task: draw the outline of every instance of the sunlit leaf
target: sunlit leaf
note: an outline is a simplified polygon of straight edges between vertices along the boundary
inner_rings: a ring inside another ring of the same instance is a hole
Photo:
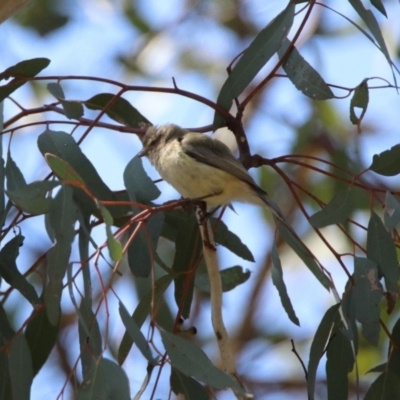
[[[283,279],[283,272],[281,262],[279,257],[278,250],[275,243],[274,244],[271,251],[272,265],[271,274],[273,283],[277,289],[281,300],[282,305],[288,316],[291,321],[296,325],[300,326],[300,322],[296,315],[294,310],[290,299],[287,292],[286,286]]]
[[[85,186],[85,182],[73,168],[66,161],[55,155],[49,153],[45,153],[44,156],[48,164],[52,170],[61,180],[74,182],[83,186]]]
[[[282,66],[291,81],[297,89],[307,96],[315,100],[326,100],[334,97],[333,92],[320,75],[301,55],[295,47],[292,47],[290,54],[284,62]],[[285,39],[281,47],[279,48],[278,53],[280,60],[284,56],[291,42],[287,39]]]
[[[392,176],[396,175],[400,173],[400,145],[396,145],[390,149],[378,154],[374,154],[372,163],[369,169],[381,175],[386,176]]]

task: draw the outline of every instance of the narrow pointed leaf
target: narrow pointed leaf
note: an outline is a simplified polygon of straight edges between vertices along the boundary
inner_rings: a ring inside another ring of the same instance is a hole
[[[208,400],[209,396],[204,387],[198,382],[192,378],[182,373],[177,369],[172,367],[171,370],[171,379],[170,377],[172,391],[178,395],[182,395],[184,399]]]
[[[207,384],[216,389],[224,389],[230,387],[243,393],[243,391],[233,378],[216,367],[210,360],[202,350],[187,340],[177,335],[161,330],[160,331],[162,340],[173,367],[184,374]]]
[[[0,276],[12,287],[19,291],[34,307],[41,303],[35,289],[20,272],[16,264],[16,259],[19,254],[19,249],[23,242],[25,236],[17,235],[4,245],[0,252]]]
[[[398,264],[395,244],[392,237],[385,227],[382,221],[377,214],[373,212],[368,225],[367,244],[367,258],[377,264],[379,272],[384,276],[386,289],[396,295],[398,294],[398,287],[397,283],[399,279],[400,270]]]
[[[44,156],[49,166],[52,170],[61,180],[73,182],[79,185],[85,186],[85,182],[77,172],[64,160],[54,154],[46,153]]]
[[[334,97],[333,92],[320,75],[301,55],[295,47],[293,47],[288,57],[285,61],[282,66],[291,81],[295,86],[299,90],[305,95],[315,100],[326,100]],[[286,38],[278,51],[280,59],[284,56],[291,42]]]
[[[271,272],[272,278],[273,283],[277,289],[281,300],[282,305],[288,316],[291,321],[296,325],[300,326],[300,322],[296,315],[289,297],[287,291],[283,278],[283,272],[281,263],[276,245],[274,244],[271,252],[272,264],[272,268]]]
[[[65,96],[62,88],[59,83],[48,83],[47,88],[52,95],[58,99],[63,107],[66,117],[70,119],[78,119],[83,116],[84,112],[82,104],[76,101],[65,100]]]
[[[316,374],[319,362],[322,357],[327,346],[332,333],[333,328],[338,316],[340,304],[336,304],[327,310],[318,327],[310,348],[310,354],[308,366],[308,371],[307,384],[309,400],[314,400],[314,395],[316,379]]]
[[[22,188],[26,186],[26,182],[21,171],[12,158],[10,153],[8,153],[6,165],[5,169],[5,173],[7,181],[7,190],[17,190]]]
[[[251,273],[249,270],[245,270],[240,266],[234,266],[220,271],[221,281],[222,287],[222,291],[225,292],[232,290],[239,285],[247,281],[250,277]],[[195,286],[201,290],[210,293],[210,285],[209,278],[207,273],[197,273],[195,279]]]
[[[212,226],[215,226],[216,223],[218,223],[218,227],[215,233],[214,238],[216,243],[223,246],[246,261],[255,262],[254,257],[249,249],[241,240],[237,235],[230,231],[224,222],[222,221],[217,222],[217,218],[212,218],[211,221]]]
[[[4,71],[0,73],[0,80],[14,78],[4,85],[0,87],[0,102],[24,84],[26,83],[26,78],[34,77],[45,68],[50,64],[50,60],[46,58],[34,58],[36,59],[25,60],[13,66],[8,68]]]
[[[328,400],[348,400],[348,375],[353,368],[354,362],[354,357],[350,341],[338,330],[329,343],[327,350],[327,357],[326,368],[328,392]]]
[[[371,261],[368,259],[356,257],[354,261],[354,277],[355,285],[353,289],[355,305],[356,318],[362,325],[362,331],[364,336],[372,345],[378,345],[380,326],[380,313],[379,304],[383,296],[383,289],[378,277],[378,270],[375,262]]]
[[[217,99],[218,104],[228,111],[230,108],[234,99],[239,96],[273,55],[277,52],[292,26],[294,17],[295,5],[290,2],[287,7],[268,24],[256,37],[245,51],[237,63],[233,68],[231,73],[223,85]],[[215,130],[221,126],[223,122],[220,115],[216,113],[214,118],[213,127]]]
[[[351,100],[350,105],[350,119],[353,124],[358,126],[358,130],[360,131],[360,125],[364,117],[368,107],[369,99],[368,80],[364,80],[356,89]],[[357,108],[361,109],[360,116],[357,116],[355,110]]]
[[[148,343],[146,339],[138,326],[133,318],[129,314],[124,305],[119,301],[119,312],[123,323],[132,340],[134,341],[144,357],[153,365],[157,365],[157,360],[153,356]]]
[[[93,110],[106,110],[106,114],[112,119],[122,124],[132,127],[139,127],[141,122],[151,124],[144,116],[125,99],[121,97],[116,97],[116,95],[108,93],[103,93],[94,96],[91,98],[83,102],[86,107]]]
[[[400,222],[400,203],[394,195],[393,195],[388,191],[386,194],[385,210],[384,217],[385,225],[389,231],[390,231],[396,227]]]

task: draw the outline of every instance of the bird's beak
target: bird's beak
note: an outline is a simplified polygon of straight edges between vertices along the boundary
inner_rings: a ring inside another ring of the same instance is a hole
[[[137,157],[142,157],[147,155],[147,151],[144,147],[137,155]]]

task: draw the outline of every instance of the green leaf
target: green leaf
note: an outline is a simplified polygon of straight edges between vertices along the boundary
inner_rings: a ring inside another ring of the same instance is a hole
[[[0,140],[0,226],[3,226],[6,215],[5,208],[5,198],[4,194],[5,184],[5,162],[3,156],[3,135],[1,135]],[[4,131],[3,130],[4,114],[4,103],[0,100],[0,132]],[[1,397],[1,392],[0,395]]]
[[[378,47],[385,57],[393,72],[394,65],[390,57],[390,55],[386,45],[381,31],[378,23],[374,15],[370,10],[365,8],[363,4],[360,0],[349,0],[349,2],[355,10],[359,15],[366,25],[375,39]],[[397,85],[395,76],[393,73],[393,77],[396,85]]]
[[[400,400],[400,383],[398,375],[390,371],[385,371],[373,382],[368,391],[364,399],[365,400]]]
[[[59,83],[48,83],[47,88],[52,95],[60,102],[63,107],[66,117],[70,119],[78,119],[83,116],[84,112],[82,104],[77,101],[71,101],[65,100],[65,96],[62,88]]]
[[[350,103],[350,119],[353,124],[358,126],[360,132],[360,124],[364,117],[368,107],[369,99],[368,80],[366,79],[361,82],[361,83],[356,89]],[[361,108],[361,113],[358,118],[355,112],[355,108]]]
[[[93,358],[99,359],[103,355],[102,338],[98,322],[96,316],[93,312],[91,304],[91,299],[85,297],[82,300],[78,310],[79,324],[79,342],[81,349],[81,354],[82,373],[85,380],[87,380],[87,376],[90,375],[94,360]]]
[[[138,348],[142,354],[149,362],[151,364],[155,366],[157,364],[157,360],[153,356],[147,341],[140,329],[133,318],[129,314],[124,305],[119,301],[119,312],[123,323],[127,331],[131,338],[136,344]]]
[[[370,0],[372,5],[380,12],[386,17],[387,17],[387,14],[384,6],[381,0]]]
[[[351,189],[337,192],[331,201],[321,210],[317,212],[311,216],[310,221],[311,225],[316,228],[321,228],[330,225],[343,223],[349,217],[353,210],[353,193]]]
[[[288,316],[291,321],[296,325],[300,326],[300,322],[296,315],[289,297],[287,291],[283,278],[283,272],[281,262],[279,257],[278,250],[275,243],[274,243],[271,251],[272,265],[271,273],[272,277],[272,281],[278,291],[281,301],[282,305]]]
[[[91,368],[85,377],[81,386],[78,390],[77,400],[109,400],[113,399],[118,400],[130,400],[129,381],[123,369],[115,363],[106,358],[101,358],[97,360],[93,360]]]
[[[10,152],[8,152],[7,161],[5,169],[5,173],[7,181],[7,190],[11,191],[21,189],[26,186],[26,182],[24,177],[22,173],[12,158]]]
[[[389,231],[390,231],[396,227],[400,222],[400,204],[395,196],[393,195],[388,191],[386,194],[385,210],[384,215],[384,219],[385,225]]]
[[[353,289],[354,297],[356,318],[362,325],[362,331],[365,338],[373,345],[377,345],[379,339],[380,323],[379,319],[380,315],[379,303],[383,296],[383,291],[382,286],[378,278],[378,270],[375,262],[365,258],[355,257],[354,262],[354,277],[355,285]]]
[[[400,145],[395,145],[390,149],[378,154],[374,154],[372,163],[369,169],[381,175],[386,176],[392,176],[396,175],[400,173]]]
[[[75,141],[72,136],[64,132],[59,132],[47,130],[38,137],[38,147],[44,157],[48,153],[53,155],[49,157],[54,161],[56,156],[65,161],[66,165],[71,167],[71,171],[75,171],[77,175],[73,174],[74,178],[78,176],[84,181],[85,186],[97,199],[107,201],[117,201],[117,197],[108,187],[103,181],[90,161],[83,153],[79,146]],[[116,205],[107,207],[110,211],[114,218],[118,215],[125,215],[129,208]],[[81,189],[74,188],[74,198],[83,203],[88,200],[86,194],[81,191]],[[90,198],[90,205],[93,206],[96,212],[98,211]],[[59,165],[62,171],[63,166]]]
[[[373,212],[368,225],[367,242],[367,258],[377,264],[379,272],[384,276],[386,289],[396,295],[398,294],[398,288],[397,283],[399,279],[399,275],[400,271],[397,259],[395,243],[392,237],[385,227],[383,223],[376,213]]]
[[[146,277],[150,274],[156,252],[157,245],[164,222],[164,213],[157,213],[145,222],[127,249],[127,254],[129,267],[133,275],[137,277]],[[136,227],[132,226],[129,230],[130,235],[133,234]]]
[[[173,366],[171,369],[171,379],[170,377],[172,391],[177,395],[181,394],[184,399],[208,400],[209,396],[204,387],[198,382],[192,378],[187,376],[175,368]]]
[[[387,365],[388,369],[394,373],[398,376],[400,376],[400,317],[396,322],[392,330],[392,333],[390,339],[390,343],[388,363]],[[387,370],[385,368],[380,372]]]
[[[27,342],[23,334],[18,334],[13,339],[9,351],[9,370],[13,399],[24,400],[30,400],[30,394],[33,377],[32,364],[30,352]]]
[[[217,99],[217,104],[221,106],[228,111],[231,107],[233,100],[241,94],[267,62],[279,49],[287,35],[293,23],[295,8],[294,4],[290,2],[287,7],[268,24],[256,37],[244,52],[237,63],[233,68],[229,76],[223,85]],[[214,118],[213,130],[215,130],[224,124],[221,117],[216,111]]]
[[[25,237],[19,234],[13,238],[7,243],[4,245],[0,252],[0,276],[12,287],[16,289],[35,307],[41,303],[37,294],[34,288],[19,271],[16,263],[16,259],[19,254],[19,249],[22,245]]]
[[[123,175],[125,188],[126,188],[129,195],[130,201],[146,204],[148,204],[159,197],[161,193],[158,188],[147,174],[143,167],[142,160],[140,157],[135,156],[127,165],[124,171]]]
[[[316,378],[316,374],[319,362],[322,357],[325,350],[333,333],[333,327],[338,317],[340,304],[336,304],[328,309],[321,321],[311,344],[309,361],[308,366],[307,384],[309,400],[314,400],[314,394]]]
[[[89,109],[96,110],[106,110],[106,114],[112,119],[124,125],[132,127],[140,127],[140,123],[152,124],[144,116],[125,99],[121,97],[116,97],[116,95],[108,93],[103,93],[94,96],[82,103]]]
[[[49,191],[60,185],[60,181],[37,181],[15,190],[7,190],[6,193],[15,206],[27,214],[38,215],[48,213],[52,200],[52,198],[46,196]]]
[[[156,280],[150,291],[146,295],[141,298],[139,303],[132,316],[139,329],[141,327],[151,311],[151,307],[153,304],[154,309],[158,309],[160,305],[163,301],[163,295],[164,293],[171,283],[173,279],[173,275],[164,275],[164,276]],[[133,344],[133,340],[130,336],[128,332],[125,333],[118,350],[118,363],[121,364],[124,362]]]
[[[350,341],[338,330],[329,343],[327,350],[326,372],[327,376],[328,400],[348,400],[348,374],[353,369],[354,359],[353,353]]]
[[[61,296],[63,288],[63,279],[68,266],[72,242],[75,235],[74,225],[77,218],[77,208],[72,198],[72,189],[68,186],[64,186],[60,190],[50,206],[50,210],[49,221],[55,235],[56,243],[48,252],[47,256],[48,268],[47,266],[48,283],[45,289],[44,296],[47,308],[48,318],[52,325],[57,325],[60,315],[60,308]]]
[[[172,268],[176,276],[174,280],[175,286],[175,300],[178,308],[182,310],[182,317],[186,319],[189,317],[191,305],[193,296],[194,278],[195,271],[193,269],[202,249],[202,244],[197,220],[191,214],[179,227],[175,244],[175,255]]]
[[[161,329],[160,330],[162,341],[170,359],[172,366],[185,375],[190,376],[198,380],[207,384],[216,389],[224,389],[229,387],[243,394],[243,391],[233,378],[216,367],[201,349],[182,337],[165,331]]]
[[[293,250],[305,264],[316,277],[325,288],[329,290],[330,286],[330,281],[321,268],[318,264],[314,256],[310,251],[297,236],[282,223],[278,221],[277,224],[279,232],[286,242]]]
[[[223,246],[238,256],[247,261],[255,262],[253,255],[249,249],[241,240],[237,235],[230,231],[226,225],[223,221],[219,221],[215,218],[211,218],[210,222],[213,227],[218,223],[218,227],[215,233],[214,239],[216,243]]]
[[[295,47],[292,47],[290,54],[284,62],[282,66],[289,78],[298,90],[299,90],[305,95],[315,100],[326,100],[334,97],[333,92],[320,75],[301,55]],[[279,48],[278,53],[280,60],[284,56],[291,42],[286,38],[283,42],[282,46]]]
[[[106,229],[107,241],[108,248],[111,259],[116,262],[121,260],[123,256],[123,251],[122,244],[115,238],[111,229],[113,223],[113,219],[109,211],[100,203],[96,202],[99,210],[104,220]]]
[[[49,166],[52,170],[61,180],[66,181],[71,181],[81,185],[85,187],[85,182],[75,170],[65,161],[59,157],[49,153],[45,153],[44,156]]]
[[[56,344],[59,330],[59,325],[53,326],[50,322],[45,308],[41,308],[41,309],[33,311],[25,332],[26,339],[29,347],[32,358],[33,377],[37,374],[45,363],[48,357]]]
[[[247,281],[250,277],[251,273],[249,270],[245,270],[240,266],[234,266],[220,271],[221,281],[222,287],[222,291],[225,292],[232,290],[239,285]],[[195,286],[201,290],[210,293],[210,285],[209,278],[207,273],[197,273],[195,277]]]
[[[28,60],[22,61],[0,73],[0,80],[14,78],[6,84],[0,87],[0,101],[1,101],[24,84],[26,83],[26,78],[34,77],[35,76],[50,64],[50,60],[46,58],[35,58]]]

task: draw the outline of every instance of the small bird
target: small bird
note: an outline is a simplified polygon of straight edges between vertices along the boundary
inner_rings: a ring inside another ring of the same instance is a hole
[[[245,202],[261,205],[267,205],[279,219],[284,218],[278,206],[270,199],[265,191],[259,187],[239,160],[235,158],[228,147],[220,141],[200,133],[187,131],[176,125],[169,124],[158,127],[150,126],[142,139],[143,149],[138,155],[147,157],[163,179],[175,188],[184,198],[193,199],[200,199],[206,202],[208,211],[222,205],[227,205],[234,201]]]

